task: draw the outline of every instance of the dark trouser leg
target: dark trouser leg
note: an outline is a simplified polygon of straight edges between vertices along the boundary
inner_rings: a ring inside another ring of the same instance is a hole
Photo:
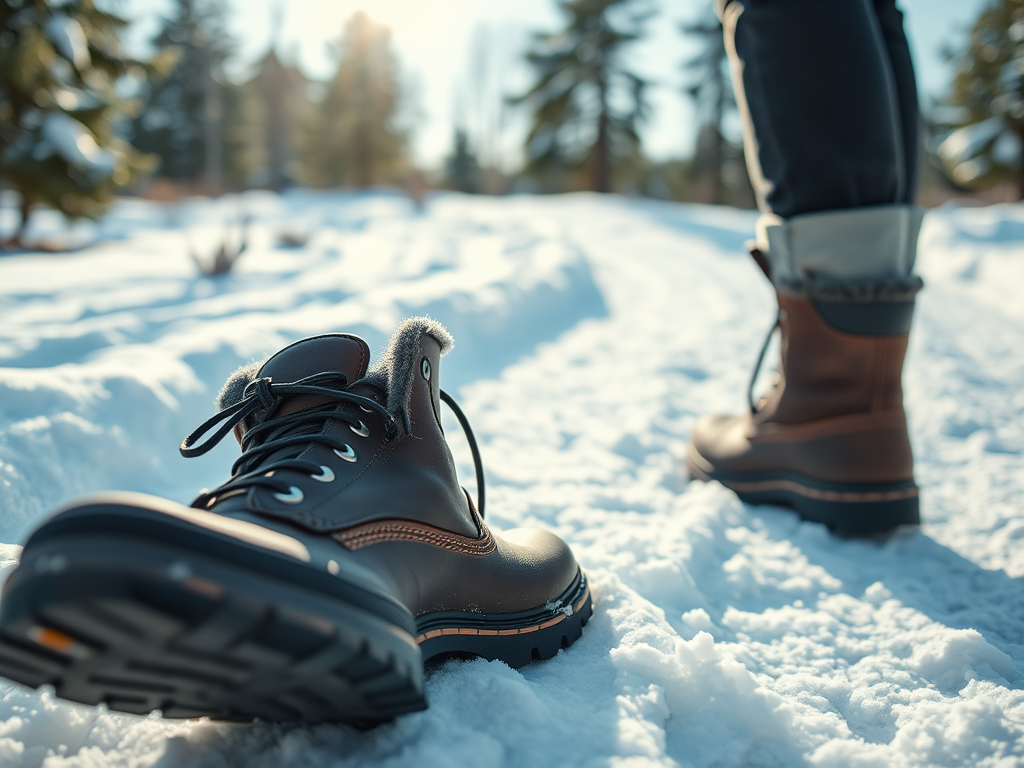
[[[872,535],[919,521],[919,503],[903,401],[901,375],[919,279],[911,275],[922,214],[912,204],[916,158],[917,106],[912,67],[895,0],[718,0],[738,103],[744,123],[746,159],[762,212],[758,227],[759,260],[778,291],[781,340],[778,384],[741,416],[706,416],[695,425],[687,458],[691,476],[719,481],[750,502],[790,504],[802,516],[849,535]]]
[[[917,100],[912,65],[902,27],[902,16],[891,0],[719,0],[736,87],[747,132],[748,158],[762,210],[787,218],[802,214],[846,208],[910,202],[916,156]]]
[[[842,280],[909,276],[914,262],[922,214],[914,205],[917,151],[917,99],[912,65],[896,0],[718,0],[741,118],[748,169],[763,215],[758,225],[757,247],[768,256],[775,285],[819,278]]]
[[[895,0],[875,0],[874,7],[891,66],[899,107],[899,115],[902,132],[906,184],[905,195],[899,202],[912,204],[916,201],[918,166],[918,146],[920,134],[919,104],[913,65],[907,40],[903,26],[903,13],[896,8]]]

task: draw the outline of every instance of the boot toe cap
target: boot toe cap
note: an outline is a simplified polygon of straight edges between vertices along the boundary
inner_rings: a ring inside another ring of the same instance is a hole
[[[730,458],[741,455],[748,449],[748,442],[746,426],[749,417],[730,415],[707,415],[700,418],[695,425],[691,436],[688,454],[691,466],[696,463],[698,469],[708,470],[729,463]]]
[[[503,578],[503,601],[507,601],[507,606],[502,610],[522,610],[554,600],[566,590],[576,578],[579,567],[570,547],[559,537],[545,530],[520,528],[502,532],[495,535],[496,550],[507,578]]]

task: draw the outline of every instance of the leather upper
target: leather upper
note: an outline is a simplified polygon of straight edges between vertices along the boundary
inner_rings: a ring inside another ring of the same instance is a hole
[[[470,537],[480,535],[458,481],[453,460],[444,439],[434,404],[437,375],[428,380],[421,376],[414,384],[410,408],[414,431],[388,441],[381,416],[348,403],[343,407],[367,427],[363,435],[341,420],[329,420],[322,431],[343,441],[355,455],[355,461],[345,461],[331,447],[313,442],[297,456],[328,468],[333,477],[328,483],[299,471],[284,471],[280,475],[303,493],[303,502],[295,504],[283,501],[267,488],[251,488],[243,499],[236,496],[214,504],[212,509],[223,514],[245,510],[284,519],[315,532],[331,532],[377,519],[396,518],[418,521]],[[324,370],[341,370],[353,383],[365,376],[370,356],[364,341],[349,335],[318,336],[292,345],[270,359],[256,375],[280,383],[291,382]],[[305,395],[284,400],[272,416],[280,416],[324,403],[316,397]],[[423,337],[420,351],[433,372],[439,368],[440,347],[433,338]],[[353,391],[383,404],[385,394],[371,385],[359,385]],[[281,454],[295,454],[293,449],[284,449]]]
[[[443,435],[439,415],[440,344],[428,334],[421,339],[414,364],[417,372],[408,406],[412,430],[388,441],[381,416],[352,403],[342,406],[367,428],[358,431],[341,419],[327,419],[322,431],[343,441],[356,456],[349,462],[328,445],[312,443],[297,456],[325,467],[319,477],[334,476],[329,482],[297,470],[283,470],[280,475],[302,492],[302,502],[289,504],[268,488],[258,487],[213,501],[209,511],[275,530],[302,543],[310,553],[312,568],[332,568],[396,598],[415,615],[444,610],[511,612],[533,609],[555,600],[573,581],[579,569],[569,547],[556,536],[541,530],[514,530],[498,536],[489,531],[458,482],[454,462]],[[256,375],[283,384],[325,370],[340,370],[352,384],[365,376],[369,360],[367,345],[355,336],[329,335],[298,342],[272,357]],[[275,409],[274,417],[323,404],[313,395],[286,399]],[[350,390],[384,405],[387,393],[363,381]],[[279,455],[296,453],[285,448]]]
[[[792,471],[823,480],[850,483],[888,482],[909,479],[913,472],[913,460],[902,402],[901,373],[908,340],[907,334],[870,336],[845,333],[826,324],[809,299],[779,294],[781,341],[780,380],[754,414],[705,416],[696,423],[691,439],[692,447],[702,459],[719,471],[743,473],[750,472]]]
[[[799,424],[840,415],[889,410],[902,410],[901,374],[909,335],[855,335],[837,330],[825,322],[808,299],[789,296],[780,293],[778,297],[781,329],[780,366],[782,377],[778,385],[761,406],[755,419],[757,423],[778,423]]]

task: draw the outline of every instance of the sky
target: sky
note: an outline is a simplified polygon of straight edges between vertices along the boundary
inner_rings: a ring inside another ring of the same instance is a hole
[[[244,79],[253,63],[275,41],[282,54],[298,63],[308,76],[324,79],[333,72],[329,44],[339,38],[344,21],[358,9],[392,28],[393,40],[414,106],[405,117],[411,127],[415,159],[425,167],[438,167],[451,149],[455,124],[466,126],[483,158],[512,169],[518,161],[527,125],[525,114],[504,105],[501,95],[523,92],[530,80],[530,71],[520,58],[532,31],[555,31],[562,21],[554,0],[276,0],[227,0],[230,9],[229,26],[238,41],[238,54],[230,64],[229,76]],[[685,156],[691,152],[696,131],[693,109],[682,92],[686,78],[680,66],[694,51],[693,44],[679,33],[679,24],[711,12],[709,0],[664,0],[653,3],[660,12],[647,23],[648,38],[630,50],[629,61],[638,73],[650,79],[651,118],[641,131],[646,153],[656,160]],[[940,53],[945,45],[962,41],[969,25],[987,0],[902,0],[908,36],[914,54],[923,104],[943,93],[952,75]],[[134,20],[129,45],[140,52],[156,30],[160,14],[169,14],[174,0],[122,0],[125,13]],[[274,22],[279,5],[284,21]]]

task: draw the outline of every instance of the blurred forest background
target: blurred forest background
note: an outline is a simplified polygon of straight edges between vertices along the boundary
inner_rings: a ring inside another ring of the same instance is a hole
[[[584,190],[745,207],[755,204],[743,161],[739,127],[720,27],[710,3],[674,29],[690,52],[678,60],[677,97],[693,104],[692,142],[671,159],[654,159],[646,152],[641,129],[651,118],[650,81],[631,62],[630,51],[642,44],[654,24],[665,24],[665,9],[653,0],[550,0],[561,23],[537,30],[515,54],[532,76],[526,87],[510,90],[494,72],[495,31],[480,27],[468,43],[466,73],[452,114],[450,147],[443,161],[418,163],[410,147],[423,114],[416,87],[416,61],[401,61],[389,28],[364,11],[355,11],[338,31],[330,52],[334,73],[326,78],[311,77],[279,40],[289,4],[280,1],[273,9],[273,38],[258,59],[240,62],[225,0],[170,0],[142,56],[129,54],[125,42],[133,22],[120,0],[0,0],[0,179],[6,206],[17,209],[16,224],[3,233],[9,246],[19,246],[33,210],[44,205],[73,218],[98,218],[119,193],[168,200],[257,189],[398,187],[419,201],[429,189],[442,188],[477,194],[548,193]],[[1024,199],[1024,0],[987,0],[973,25],[947,43],[951,80],[940,99],[922,93],[921,203],[931,206],[964,195],[987,201]],[[517,118],[523,128],[514,151],[508,145]]]

